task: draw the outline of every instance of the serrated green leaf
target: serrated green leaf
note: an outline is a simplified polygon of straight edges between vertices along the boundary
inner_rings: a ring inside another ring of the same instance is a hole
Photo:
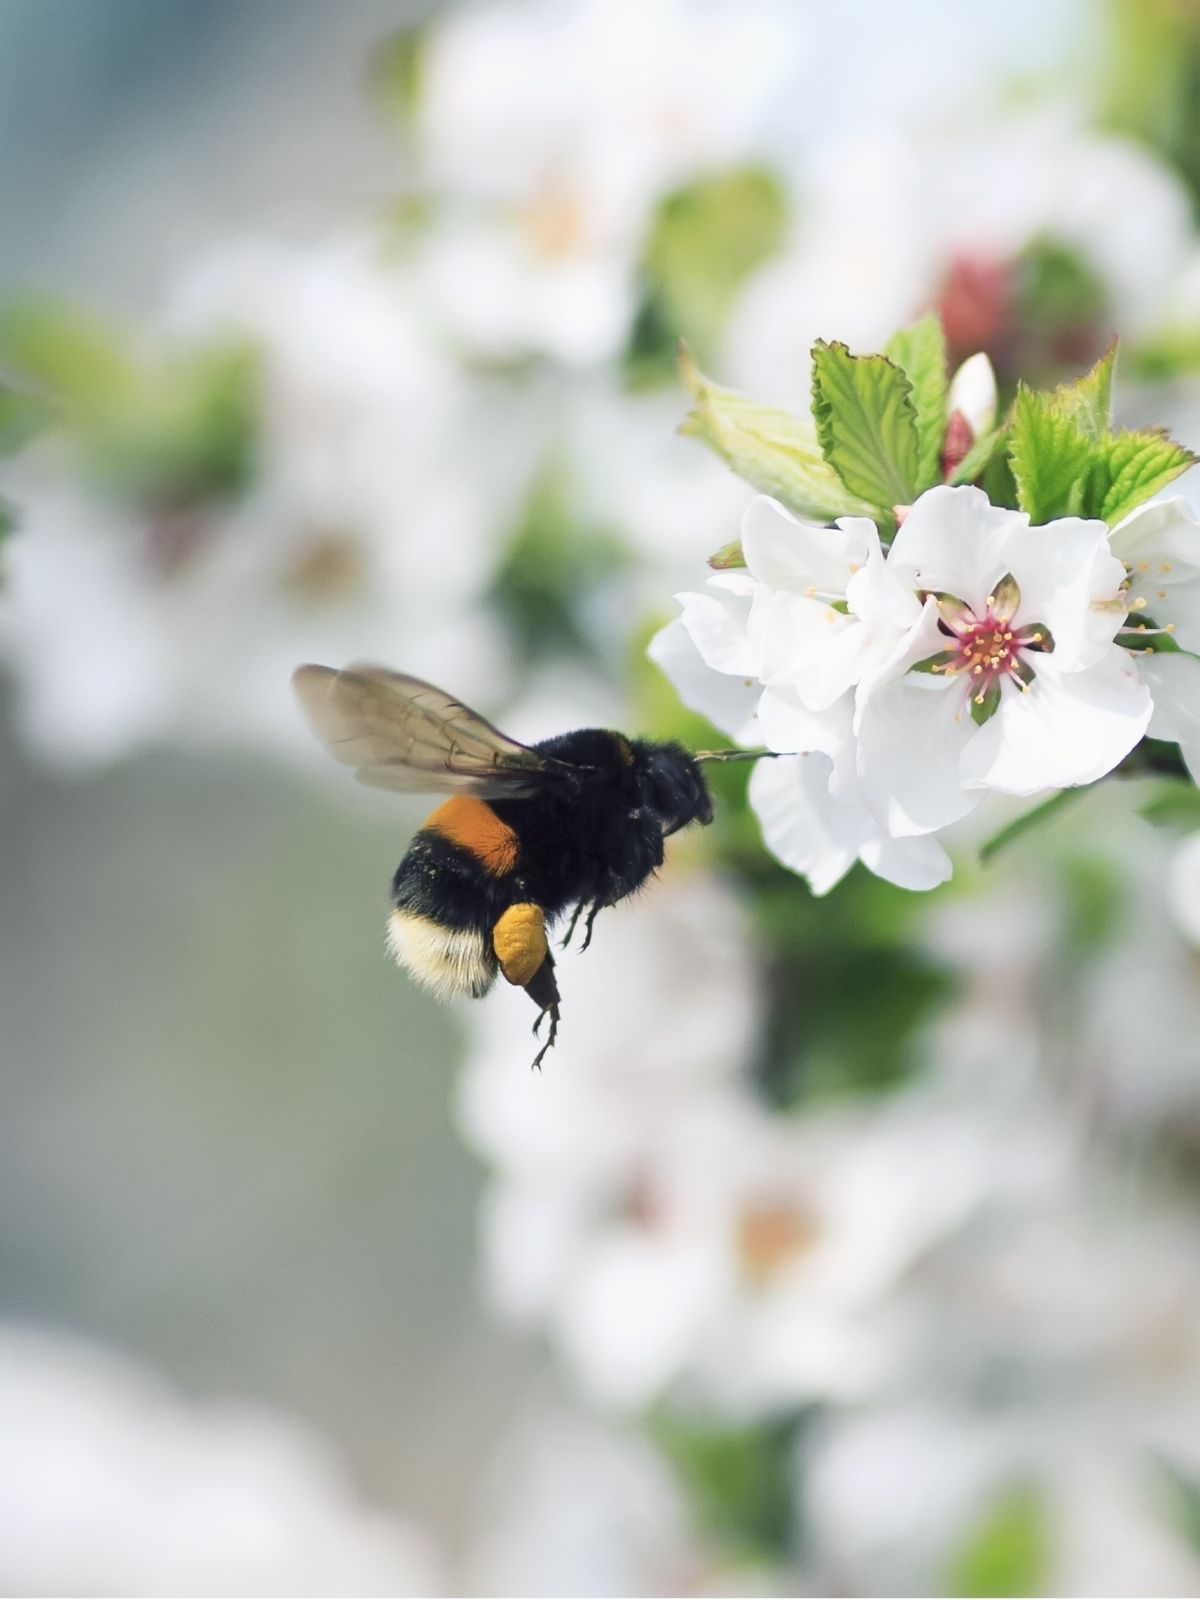
[[[948,1565],[946,1593],[964,1596],[1001,1596],[1044,1594],[1051,1554],[1049,1525],[1043,1497],[1034,1484],[1018,1483],[1007,1487],[995,1500],[982,1520],[954,1552]]]
[[[1084,434],[1094,440],[1099,440],[1107,436],[1111,425],[1112,405],[1112,393],[1118,345],[1115,341],[1084,377],[1072,383],[1060,385],[1053,392],[1052,398],[1062,412],[1072,418]]]
[[[679,430],[708,444],[745,482],[777,499],[798,516],[824,524],[844,515],[873,515],[873,506],[850,493],[822,457],[814,430],[802,419],[780,408],[758,404],[739,394],[711,383],[702,373],[685,348],[678,357],[683,382],[697,403]]]
[[[1010,426],[1006,424],[988,432],[975,441],[968,452],[947,481],[954,486],[973,483],[984,474],[994,457],[998,455],[1008,441]]]
[[[911,383],[903,371],[884,355],[853,356],[843,343],[817,340],[812,353],[813,413],[822,453],[848,490],[887,515],[895,505],[909,505],[917,495],[920,447]]]
[[[940,319],[931,311],[918,322],[894,335],[885,348],[885,354],[903,370],[911,385],[919,442],[917,474],[918,490],[924,490],[941,480],[940,462],[947,421],[946,415],[948,384],[946,340]]]
[[[1019,385],[1014,407],[1010,449],[1011,464],[1016,483],[1020,508],[1027,512],[1035,525],[1069,515],[1087,515],[1083,508],[1093,453],[1092,442],[1068,409],[1064,409],[1054,396]]]
[[[1090,513],[1100,517],[1111,526],[1163,488],[1200,459],[1189,450],[1173,441],[1161,430],[1145,430],[1120,433],[1105,440],[1096,462],[1097,481],[1093,491],[1098,502]]]

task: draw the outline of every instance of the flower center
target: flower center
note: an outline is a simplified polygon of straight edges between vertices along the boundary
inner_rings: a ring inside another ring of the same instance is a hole
[[[1020,603],[1020,590],[1010,574],[997,585],[981,612],[951,595],[934,595],[939,613],[938,627],[948,640],[946,650],[918,664],[917,669],[950,678],[961,677],[967,690],[972,717],[978,722],[986,721],[999,706],[1001,688],[1006,679],[1026,692],[1035,674],[1029,655],[1053,650],[1053,642],[1046,628],[1034,622],[1017,627],[1013,620]]]

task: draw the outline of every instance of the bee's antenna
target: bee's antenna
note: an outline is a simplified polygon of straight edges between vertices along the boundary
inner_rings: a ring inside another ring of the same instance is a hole
[[[716,762],[737,761],[747,761],[778,756],[780,752],[760,748],[751,750],[733,750],[699,751],[693,753],[693,759],[699,762],[712,761]]]

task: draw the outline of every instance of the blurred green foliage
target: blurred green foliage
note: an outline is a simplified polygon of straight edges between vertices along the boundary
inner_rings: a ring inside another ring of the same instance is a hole
[[[8,304],[0,313],[0,361],[20,380],[23,403],[41,408],[44,420],[61,425],[77,454],[80,469],[98,489],[153,511],[189,508],[238,494],[251,480],[255,462],[259,394],[257,353],[247,342],[230,337],[149,356],[135,347],[133,340],[99,317],[49,300],[31,299]]]
[[[746,168],[713,175],[678,189],[662,198],[652,222],[642,264],[643,293],[627,352],[627,368],[635,385],[672,382],[676,350],[681,337],[697,351],[702,361],[710,359],[736,291],[748,274],[777,251],[782,242],[787,219],[785,198],[776,178],[765,170]]]
[[[1043,1497],[1034,1484],[1024,1482],[1010,1484],[994,1501],[983,1518],[963,1540],[949,1562],[944,1592],[951,1595],[972,1596],[1012,1596],[1046,1594],[1051,1554],[1049,1520]]]
[[[795,1543],[797,1516],[793,1463],[803,1419],[795,1416],[776,1418],[762,1424],[719,1430],[692,1427],[679,1417],[663,1412],[651,1419],[650,1433],[681,1479],[701,1532],[711,1538],[736,1560],[787,1563]]]
[[[489,588],[488,601],[503,622],[510,641],[526,666],[560,653],[580,659],[607,673],[615,666],[590,619],[603,594],[629,566],[631,558],[616,532],[583,521],[572,493],[570,473],[563,461],[550,457],[534,481],[517,522],[504,541],[505,553]]]

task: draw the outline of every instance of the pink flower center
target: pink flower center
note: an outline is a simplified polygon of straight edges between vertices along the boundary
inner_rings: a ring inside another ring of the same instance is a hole
[[[981,721],[977,708],[984,708],[984,718],[997,708],[1002,685],[1007,679],[1026,692],[1035,673],[1028,653],[1050,651],[1054,645],[1047,630],[1037,622],[1015,627],[1013,619],[1020,602],[1020,591],[1014,579],[1008,575],[996,587],[981,612],[950,595],[935,595],[939,614],[939,629],[947,638],[947,649],[919,665],[926,671],[951,678],[960,677],[968,691],[973,713]]]

